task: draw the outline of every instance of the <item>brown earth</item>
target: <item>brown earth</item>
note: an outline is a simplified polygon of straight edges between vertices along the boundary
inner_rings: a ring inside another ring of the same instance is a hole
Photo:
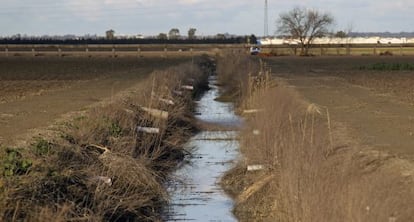
[[[328,108],[333,122],[339,122],[345,124],[354,139],[364,146],[387,152],[405,159],[414,160],[414,106],[413,99],[414,71],[378,71],[362,70],[358,67],[367,66],[380,62],[391,63],[413,63],[413,57],[278,57],[265,60],[276,77],[286,81],[304,96],[309,102]]]
[[[140,81],[154,70],[168,67],[182,62],[187,59],[169,58],[82,58],[53,58],[43,57],[31,58],[16,57],[12,58],[0,58],[0,145],[11,145],[28,134],[35,134],[37,129],[46,127],[65,114],[75,111],[81,111],[92,105],[107,99],[132,86]]]

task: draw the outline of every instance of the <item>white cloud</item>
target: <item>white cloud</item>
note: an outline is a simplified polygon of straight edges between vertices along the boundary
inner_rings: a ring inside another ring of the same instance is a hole
[[[0,11],[0,25],[6,32],[23,33],[34,30],[38,33],[65,33],[69,32],[80,34],[79,32],[101,33],[109,27],[123,33],[147,33],[156,34],[160,32],[167,32],[172,27],[179,27],[182,32],[190,27],[198,28],[198,33],[213,34],[220,32],[247,34],[254,33],[260,35],[263,31],[263,12],[264,0],[18,0],[1,0]],[[414,7],[414,0],[368,0],[360,1],[338,0],[297,0],[285,1],[269,0],[269,20],[270,30],[274,29],[274,22],[279,13],[289,10],[296,6],[301,6],[331,12],[337,20],[337,29],[345,28],[349,24],[354,24],[354,31],[414,31],[414,15],[411,11]]]

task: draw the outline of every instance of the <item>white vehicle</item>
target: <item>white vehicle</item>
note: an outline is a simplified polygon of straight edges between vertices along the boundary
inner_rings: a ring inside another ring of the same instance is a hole
[[[251,55],[255,55],[259,54],[261,50],[260,49],[260,48],[256,46],[252,46],[251,48],[250,46],[250,53]]]

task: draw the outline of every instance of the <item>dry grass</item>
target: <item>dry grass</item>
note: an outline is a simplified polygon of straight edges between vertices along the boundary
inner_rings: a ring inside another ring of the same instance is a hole
[[[218,81],[222,85],[221,90],[221,98],[217,98],[220,100],[227,100],[234,101],[237,103],[244,101],[249,95],[253,84],[251,80],[249,83],[249,78],[255,78],[251,75],[257,75],[260,70],[260,61],[244,56],[240,56],[239,53],[231,51],[221,55],[217,61],[217,65]],[[255,83],[259,83],[259,79],[256,80]]]
[[[259,112],[245,115],[246,125],[241,134],[241,151],[244,157],[237,166],[226,175],[222,184],[238,200],[234,211],[241,221],[408,221],[412,221],[414,216],[413,165],[390,154],[379,152],[361,146],[349,137],[346,128],[339,123],[332,123],[327,109],[316,104],[310,104],[305,101],[291,88],[282,82],[274,82],[263,73],[263,68],[254,67],[253,69],[236,69],[231,71],[242,74],[240,82],[250,82],[245,89],[233,90],[237,92],[245,92],[238,104],[241,110],[258,110]],[[265,165],[265,171],[246,171],[247,165]],[[235,67],[239,65],[232,58],[221,62]],[[232,73],[222,73],[227,75]]]
[[[195,64],[186,64],[156,72],[136,86],[129,93],[111,99],[111,103],[93,108],[61,127],[61,138],[42,138],[31,147],[15,149],[20,151],[13,164],[21,168],[23,158],[31,161],[27,172],[15,171],[7,177],[2,170],[0,212],[2,220],[13,221],[153,221],[158,219],[162,206],[169,199],[163,184],[169,173],[185,155],[182,145],[194,130],[192,116],[192,98],[201,92],[206,85],[208,74],[214,70],[208,58],[198,58]],[[166,111],[169,115],[167,119],[161,119],[153,116],[141,108],[143,106]],[[195,91],[186,91],[180,96],[174,95],[173,90],[181,90],[182,84],[190,84],[195,87]],[[149,134],[137,131],[137,126],[159,128],[159,134]],[[174,106],[159,99],[174,100]]]

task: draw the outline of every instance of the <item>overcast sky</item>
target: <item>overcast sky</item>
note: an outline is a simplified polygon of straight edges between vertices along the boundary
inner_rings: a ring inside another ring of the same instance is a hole
[[[166,33],[172,28],[178,28],[183,35],[187,35],[187,30],[192,27],[197,28],[197,34],[212,35],[219,33],[248,34],[263,35],[264,25],[264,0],[0,0],[0,36],[12,35],[17,33],[33,35],[51,34],[74,34],[81,35],[89,33],[93,34],[104,35],[106,29],[114,29],[117,34],[133,34],[156,35],[162,32]],[[275,33],[275,21],[281,12],[285,12],[296,6],[306,7],[330,13],[336,18],[335,30],[340,30],[352,28],[352,31],[365,32],[379,32],[388,31],[392,32],[409,31],[414,31],[414,0],[360,0],[356,1],[342,0],[269,0],[269,33]]]

